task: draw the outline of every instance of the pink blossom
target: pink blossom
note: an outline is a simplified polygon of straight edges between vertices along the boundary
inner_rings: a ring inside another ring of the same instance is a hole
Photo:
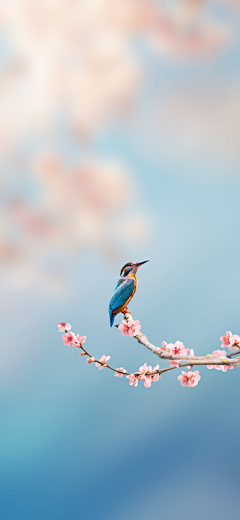
[[[138,378],[139,377],[135,376],[136,375],[132,373],[126,377],[128,378],[126,379],[129,379],[129,384],[130,386],[133,385],[136,387],[138,386]]]
[[[170,362],[170,366],[173,367],[179,367],[180,361],[176,360],[171,360]]]
[[[66,334],[61,337],[63,337],[64,343],[65,345],[69,345],[71,347],[75,344],[76,338],[75,334],[71,332],[70,332],[66,333]]]
[[[152,377],[152,381],[155,382],[157,382],[161,377],[159,373],[158,374],[154,374]],[[153,372],[158,371],[160,367],[159,368],[159,364],[158,364],[153,368]]]
[[[180,355],[184,356],[188,354],[189,353],[189,349],[186,349],[182,342],[178,341],[176,341],[174,345],[173,343],[167,344],[166,342],[162,342],[162,343],[164,347],[169,349],[171,354],[174,355]]]
[[[85,343],[86,339],[86,336],[83,336],[83,337],[79,334],[77,334],[77,339],[76,337],[77,342],[76,346],[80,348],[81,348],[82,343]]]
[[[64,331],[66,332],[70,330],[71,328],[71,327],[70,323],[58,323],[59,332],[64,332]]]
[[[221,366],[223,372],[226,372],[228,368],[229,369],[233,369],[234,367],[233,366],[225,365],[223,366]]]
[[[225,359],[227,358],[227,354],[226,351],[222,350],[216,350],[212,353],[212,357],[220,359]],[[232,366],[224,365],[207,365],[207,368],[210,369],[215,368],[216,370],[220,370],[224,372],[228,371],[227,370],[227,368],[232,369],[234,368]]]
[[[122,335],[127,336],[136,336],[139,332],[141,328],[140,321],[138,320],[131,320],[127,322],[126,320],[123,320],[121,324],[120,323],[119,328],[121,331]]]
[[[141,379],[144,381],[144,385],[147,389],[148,388],[151,386],[152,380],[152,376],[150,375],[153,370],[151,365],[147,366],[146,362],[141,368],[140,366],[138,373],[139,371],[141,375]],[[148,374],[148,375],[145,374],[149,373]]]
[[[122,371],[120,372],[116,372],[115,375],[115,377],[119,377],[121,378],[123,377],[123,373],[120,373],[122,372],[126,372],[127,371],[123,368],[125,367],[121,367],[116,370],[118,370]]]
[[[90,365],[91,363],[96,361],[95,357],[90,357],[92,358],[88,358],[87,361]]]
[[[150,371],[149,369],[151,368],[151,369],[153,368],[149,366],[149,368],[146,362],[144,365],[139,368],[138,372],[141,376],[146,374],[146,373]]]
[[[144,382],[144,386],[147,388],[149,388],[150,387],[152,382],[155,382],[159,380],[160,378],[160,373],[151,375],[154,371],[155,372],[159,370],[159,364],[158,364],[153,368],[149,365],[148,367],[146,362],[144,365],[139,368],[138,372],[141,378]]]
[[[195,372],[189,371],[188,373],[184,371],[181,372],[182,375],[180,375],[179,374],[178,379],[181,383],[181,385],[185,387],[185,386],[194,387],[197,385],[201,377],[199,374],[199,371],[193,371]]]
[[[107,362],[110,358],[110,356],[108,356],[102,355],[101,359],[99,360],[104,364],[101,364],[97,362],[95,363],[96,367],[99,367],[99,370],[102,370],[103,368],[108,366]]]
[[[237,350],[236,345],[239,349],[240,345],[240,336],[235,334],[236,335],[232,335],[229,339],[229,343],[230,343],[228,348],[231,350],[233,350],[233,352]]]
[[[157,364],[153,369],[151,365],[148,366],[146,362],[144,365],[140,367],[137,373],[138,374],[131,374],[126,377],[130,380],[129,383],[131,385],[138,386],[138,380],[140,380],[144,381],[144,386],[147,388],[151,387],[152,382],[157,382],[160,378],[160,373],[154,374],[153,373],[159,370],[159,364]]]
[[[154,382],[158,382],[156,381],[160,380],[161,377],[159,373],[157,374],[156,374],[152,376],[152,381]]]
[[[226,336],[224,336],[220,337],[221,342],[222,340],[222,344],[221,346],[222,348],[229,347],[230,342],[229,339],[232,335],[232,332],[230,331],[226,331]]]
[[[144,381],[144,387],[148,388],[151,387],[152,381],[152,380],[151,376],[145,376],[144,379],[142,378]]]

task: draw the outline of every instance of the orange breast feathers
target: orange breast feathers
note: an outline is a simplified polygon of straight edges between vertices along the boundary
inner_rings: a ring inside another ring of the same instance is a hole
[[[127,306],[130,301],[134,295],[136,291],[138,283],[138,281],[135,275],[131,275],[131,274],[127,276],[135,281],[134,282],[134,289],[131,295],[124,304],[121,308],[117,309],[116,315],[117,314],[123,311]]]

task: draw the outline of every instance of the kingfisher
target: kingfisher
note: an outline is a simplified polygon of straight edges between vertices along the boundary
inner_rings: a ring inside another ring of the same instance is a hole
[[[149,261],[148,260],[141,262],[130,262],[125,264],[122,268],[120,272],[120,277],[117,284],[110,302],[109,307],[110,326],[112,327],[114,322],[115,316],[119,313],[127,310],[127,306],[130,301],[135,293],[137,287],[138,281],[136,275],[137,269],[142,265]]]

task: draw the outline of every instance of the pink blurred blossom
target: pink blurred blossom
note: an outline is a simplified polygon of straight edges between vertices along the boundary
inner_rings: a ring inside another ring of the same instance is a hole
[[[193,371],[195,372],[189,371],[188,373],[184,371],[181,372],[181,374],[183,374],[178,376],[178,380],[180,381],[182,386],[195,387],[198,383],[201,377],[199,374],[199,371]]]
[[[75,344],[76,338],[75,334],[71,332],[68,332],[68,333],[62,336],[64,340],[64,344],[67,345],[69,345],[71,347]]]
[[[100,360],[103,364],[103,365],[97,362],[95,363],[96,367],[99,367],[99,370],[102,370],[103,368],[108,366],[107,362],[110,358],[110,356],[108,356],[102,355],[101,359]]]
[[[113,162],[106,160],[88,158],[72,166],[65,163],[59,151],[50,150],[43,153],[37,152],[31,160],[30,168],[40,195],[39,204],[35,204],[25,198],[12,196],[3,208],[4,235],[16,236],[20,233],[22,240],[17,242],[17,249],[8,247],[7,242],[0,240],[0,268],[5,258],[10,258],[13,252],[12,262],[7,261],[7,272],[14,268],[15,275],[11,277],[11,284],[22,283],[23,274],[28,277],[24,282],[24,290],[27,284],[36,284],[43,290],[51,290],[55,291],[62,290],[67,271],[64,266],[67,255],[70,260],[80,248],[95,246],[110,257],[115,257],[118,253],[118,248],[113,238],[112,231],[119,233],[122,229],[119,218],[119,213],[123,213],[129,225],[135,217],[130,204],[135,196],[131,180],[131,173],[121,166],[118,161]],[[48,262],[42,262],[46,254],[50,256],[56,252],[65,259],[59,270],[51,270]],[[125,240],[133,240],[125,235]],[[0,284],[3,277],[3,272],[0,277]],[[121,192],[127,194],[122,197]]]
[[[59,332],[68,331],[72,328],[71,327],[70,323],[58,323]]]
[[[56,114],[66,113],[67,126],[73,136],[84,140],[110,123],[116,114],[131,113],[133,94],[138,91],[141,78],[148,71],[144,59],[140,67],[140,54],[135,52],[135,33],[151,43],[150,48],[169,56],[193,56],[206,54],[227,44],[228,38],[224,28],[206,12],[206,17],[200,15],[207,2],[200,0],[187,0],[175,3],[180,5],[169,9],[152,0],[101,0],[89,8],[87,2],[47,2],[17,0],[1,2],[1,21],[3,32],[3,40],[11,50],[3,65],[0,109],[1,151],[12,158],[19,154],[30,173],[36,175],[37,150],[42,148],[42,142],[55,143],[54,134]],[[30,271],[26,266],[30,261],[42,276],[33,276],[28,283],[38,283],[49,290],[50,285],[45,275],[42,259],[48,253],[52,256],[61,249],[65,254],[72,255],[81,248],[94,245],[110,256],[116,254],[112,232],[116,235],[124,229],[125,241],[132,223],[135,231],[135,218],[126,210],[128,225],[124,228],[116,210],[124,207],[127,195],[131,211],[135,191],[130,186],[130,175],[123,176],[122,169],[98,162],[86,166],[78,165],[75,172],[63,162],[61,153],[58,160],[40,166],[38,181],[42,183],[38,193],[43,192],[43,198],[39,205],[25,203],[15,211],[15,222],[20,225],[24,237],[11,247],[7,241],[2,246],[4,254],[11,255],[22,256],[23,269],[14,281],[10,271],[9,280],[16,285],[20,282],[25,268],[29,276]],[[186,119],[186,108],[179,119],[184,140],[196,133],[198,142],[216,135],[219,128],[227,128],[218,122],[222,116],[219,102],[217,117],[208,112],[215,103],[207,103],[207,123],[201,136],[191,128],[198,129],[202,111],[190,123],[190,130],[186,136],[182,129],[182,121]],[[22,144],[32,135],[36,136],[35,152],[27,152]],[[12,216],[3,216],[4,235],[15,236],[7,227]],[[239,128],[232,121],[226,106],[222,103],[227,116],[223,117],[229,128]],[[225,132],[220,132],[225,142],[235,143],[238,151],[238,135],[233,130],[233,138],[225,139]],[[62,275],[57,279],[50,276],[54,287],[61,287]],[[137,217],[137,228],[141,234],[143,227],[141,220]],[[211,118],[215,121],[216,132],[212,131]],[[160,133],[147,131],[150,136]],[[237,96],[234,107],[239,105]],[[176,113],[171,102],[172,114]],[[132,231],[133,239],[138,234]]]
[[[122,335],[127,336],[136,336],[139,332],[141,328],[140,321],[138,320],[131,320],[127,322],[126,320],[123,320],[121,324],[120,323],[119,328],[121,331]]]

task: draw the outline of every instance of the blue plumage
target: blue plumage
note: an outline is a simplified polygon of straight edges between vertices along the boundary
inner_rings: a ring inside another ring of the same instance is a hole
[[[126,277],[121,277],[119,280],[115,289],[109,305],[110,326],[112,327],[115,318],[116,312],[119,309],[124,306],[129,299],[133,293],[135,288],[134,279]]]
[[[112,327],[115,317],[118,313],[123,312],[127,309],[127,305],[133,296],[136,290],[137,286],[137,282],[136,273],[138,268],[149,260],[142,262],[130,262],[124,265],[121,270],[120,274],[120,278],[115,289],[109,305],[109,309],[110,325]]]

